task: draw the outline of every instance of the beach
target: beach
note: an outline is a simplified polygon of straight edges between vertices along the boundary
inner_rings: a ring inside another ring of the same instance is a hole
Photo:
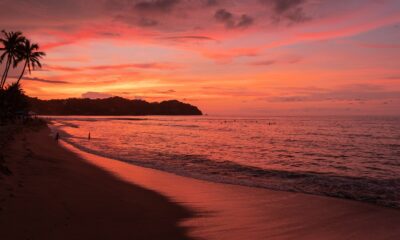
[[[179,222],[193,215],[190,211],[172,202],[160,194],[120,180],[103,170],[84,161],[60,146],[49,136],[50,131],[47,127],[36,131],[24,129],[16,135],[5,151],[6,163],[12,172],[12,176],[2,177],[0,181],[0,238],[5,240],[22,239],[189,239],[186,235],[186,229],[179,226]]]
[[[50,135],[50,130],[44,127],[35,131],[24,129],[17,134],[4,151],[6,164],[13,173],[9,176],[2,176],[0,180],[0,230],[2,239],[396,239],[400,238],[400,210],[382,207],[366,203],[341,199],[271,190],[197,180],[160,171],[141,167],[83,152],[62,141],[56,142]]]

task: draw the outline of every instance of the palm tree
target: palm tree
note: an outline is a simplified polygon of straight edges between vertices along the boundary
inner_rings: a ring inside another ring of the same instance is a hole
[[[20,76],[17,82],[17,84],[18,84],[23,76],[27,66],[28,68],[29,73],[37,67],[41,68],[40,58],[41,58],[46,55],[44,54],[46,53],[38,51],[39,49],[39,45],[37,44],[31,44],[30,40],[26,39],[25,39],[19,50],[18,62],[26,60]]]
[[[0,44],[1,42],[3,46],[4,47],[0,49],[4,51],[3,53],[0,57],[0,63],[2,63],[7,56],[7,60],[0,84],[0,89],[3,89],[4,84],[5,84],[10,66],[13,64],[14,69],[18,63],[18,50],[23,42],[25,38],[26,37],[23,37],[21,32],[7,32],[3,30],[2,29],[2,33],[3,33],[5,37],[4,38],[0,38]]]

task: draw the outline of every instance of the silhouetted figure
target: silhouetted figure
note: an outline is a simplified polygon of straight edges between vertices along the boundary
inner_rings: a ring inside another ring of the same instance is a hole
[[[88,136],[88,140],[91,140],[91,133],[89,131]]]
[[[55,138],[56,141],[58,141],[60,136],[59,137],[59,133],[57,131]]]

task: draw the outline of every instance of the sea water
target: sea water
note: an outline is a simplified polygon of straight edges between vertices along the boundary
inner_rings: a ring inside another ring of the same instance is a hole
[[[338,197],[370,202],[391,207],[400,207],[400,117],[376,116],[356,116],[268,117],[211,117],[207,116],[193,117],[189,116],[103,117],[81,117],[51,117],[53,130],[59,132],[62,139],[85,151],[138,165],[162,170],[185,176],[212,181],[272,189]]]

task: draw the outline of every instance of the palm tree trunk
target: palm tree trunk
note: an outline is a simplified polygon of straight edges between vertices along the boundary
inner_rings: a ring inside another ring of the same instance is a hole
[[[5,75],[6,69],[7,71],[8,61],[9,61],[8,58],[7,59],[4,70],[2,76],[0,84],[0,88],[1,86]]]
[[[5,72],[7,71],[8,65],[8,57],[7,59],[4,70],[2,76],[0,84],[0,89],[4,88],[3,87],[3,79],[4,81]]]
[[[8,58],[7,60],[6,67],[3,73],[1,81],[0,87],[2,90],[5,83],[7,76],[9,68],[11,64],[11,58]]]
[[[8,75],[11,64],[11,59],[10,59],[7,70],[5,73],[5,76],[3,82],[3,86],[2,87],[5,85]]]
[[[26,69],[26,68],[28,61],[26,60],[22,71],[20,76],[18,80],[17,79],[17,83],[18,85],[23,76]]]

